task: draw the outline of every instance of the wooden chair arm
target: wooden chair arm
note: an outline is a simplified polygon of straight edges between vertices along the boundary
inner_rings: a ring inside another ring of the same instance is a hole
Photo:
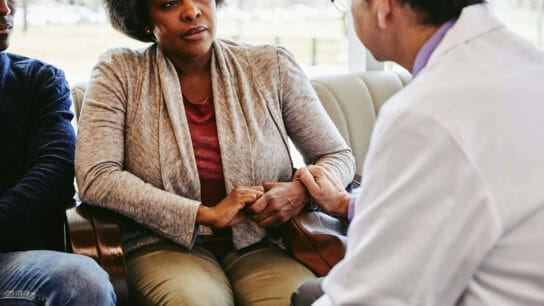
[[[126,267],[120,231],[118,226],[115,222],[115,218],[114,213],[101,208],[92,206],[85,204],[66,210],[67,224],[67,230],[69,245],[73,253],[84,255],[91,257],[97,261],[100,265],[109,275],[117,296],[117,305],[129,305],[129,300],[126,273]]]

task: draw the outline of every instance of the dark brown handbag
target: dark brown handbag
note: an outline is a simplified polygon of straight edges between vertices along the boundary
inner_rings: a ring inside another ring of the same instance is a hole
[[[331,268],[344,257],[345,252],[347,224],[338,219],[320,211],[312,211],[304,210],[289,221],[283,226],[282,233],[283,238],[293,256],[319,276],[323,276],[327,275]]]
[[[282,226],[282,235],[283,239],[293,256],[319,276],[323,276],[327,275],[331,268],[343,258],[345,254],[346,248],[348,221],[344,218],[337,218],[320,211],[318,207],[311,203],[297,215]],[[358,194],[362,189],[359,181],[355,179],[346,186],[346,191],[352,194]]]

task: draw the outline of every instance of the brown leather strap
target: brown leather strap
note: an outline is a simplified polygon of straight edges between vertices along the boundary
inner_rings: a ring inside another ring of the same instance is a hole
[[[126,275],[126,268],[120,231],[115,221],[112,213],[104,209],[83,204],[76,208],[72,208],[66,211],[69,234],[70,245],[73,253],[89,256],[96,260],[109,275],[117,297],[117,305],[129,305],[129,299]]]
[[[74,253],[91,257],[99,262],[98,248],[97,246],[96,237],[92,220],[91,213],[84,207],[74,207],[66,211],[71,251]]]
[[[99,248],[100,265],[107,271],[109,275],[117,296],[117,305],[129,305],[129,299],[127,281],[125,260],[121,242],[121,234],[119,228],[106,211],[95,209],[93,217],[93,221],[96,233],[97,241]]]

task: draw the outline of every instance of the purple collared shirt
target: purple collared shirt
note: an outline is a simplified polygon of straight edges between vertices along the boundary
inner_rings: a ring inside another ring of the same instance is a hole
[[[419,73],[426,65],[429,59],[434,51],[443,39],[446,34],[449,30],[455,23],[457,19],[457,16],[445,22],[427,41],[419,51],[415,59],[412,71],[412,77],[415,78]]]
[[[412,78],[416,77],[426,65],[431,56],[434,51],[438,46],[443,39],[446,34],[449,30],[454,25],[457,20],[457,16],[445,22],[428,40],[419,51],[415,59],[412,71]],[[358,194],[356,195],[351,195],[349,204],[348,209],[348,221],[351,222],[354,216],[355,212],[355,203],[357,202]]]

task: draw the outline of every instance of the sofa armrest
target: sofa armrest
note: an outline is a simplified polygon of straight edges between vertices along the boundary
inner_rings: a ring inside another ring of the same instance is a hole
[[[117,305],[129,305],[128,288],[127,284],[125,259],[123,250],[120,230],[115,221],[114,213],[101,208],[95,207],[85,204],[66,210],[67,224],[67,230],[69,245],[73,253],[84,255],[91,257],[97,261],[100,265],[109,275],[117,296]]]

